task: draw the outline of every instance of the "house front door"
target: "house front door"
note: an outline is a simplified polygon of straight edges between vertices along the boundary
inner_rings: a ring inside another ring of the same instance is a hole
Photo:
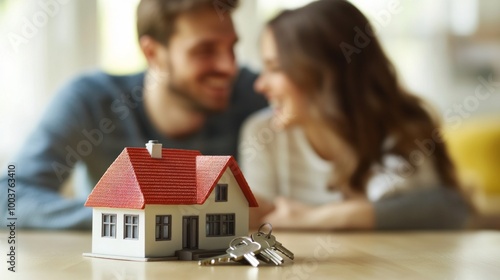
[[[199,230],[198,221],[198,216],[183,216],[183,231],[182,235],[183,241],[183,249],[197,249],[198,247],[198,234]]]

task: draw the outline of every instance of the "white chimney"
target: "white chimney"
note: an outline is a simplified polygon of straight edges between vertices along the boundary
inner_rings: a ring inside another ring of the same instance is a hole
[[[150,140],[148,141],[150,142],[146,143],[146,147],[152,158],[162,158],[162,144],[157,142],[159,141],[157,140]]]

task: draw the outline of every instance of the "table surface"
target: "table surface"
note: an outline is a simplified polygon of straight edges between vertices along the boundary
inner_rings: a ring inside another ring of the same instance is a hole
[[[0,231],[0,242],[1,264],[0,279],[181,279],[281,279],[446,279],[500,279],[500,231],[417,232],[274,232],[275,236],[288,248],[294,252],[296,257],[294,261],[287,260],[283,266],[261,265],[257,269],[248,265],[234,264],[200,267],[195,261],[135,262],[83,257],[82,253],[91,251],[91,232],[53,231],[17,231],[16,273],[7,270],[8,231]]]

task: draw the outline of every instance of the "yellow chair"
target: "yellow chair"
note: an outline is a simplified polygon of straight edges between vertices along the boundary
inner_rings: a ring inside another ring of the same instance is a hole
[[[447,142],[449,152],[457,167],[458,174],[459,178],[466,188],[472,187],[473,193],[473,200],[480,213],[500,213],[500,116],[493,117],[484,117],[465,120],[457,127],[454,128],[450,127],[444,129],[444,135]]]

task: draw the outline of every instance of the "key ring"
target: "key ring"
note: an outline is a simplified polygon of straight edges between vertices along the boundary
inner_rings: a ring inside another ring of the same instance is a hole
[[[228,247],[233,248],[235,248],[238,244],[242,244],[247,245],[253,241],[248,237],[244,236],[241,237],[239,237],[233,238],[229,244],[230,246]],[[239,241],[241,242],[236,243],[234,242]]]
[[[266,236],[266,238],[269,238],[271,235],[273,227],[272,226],[270,223],[265,223],[261,225],[258,230],[258,233],[265,234]],[[267,225],[269,225],[270,229],[269,233],[266,234],[262,231],[261,230],[262,228],[266,226]]]

